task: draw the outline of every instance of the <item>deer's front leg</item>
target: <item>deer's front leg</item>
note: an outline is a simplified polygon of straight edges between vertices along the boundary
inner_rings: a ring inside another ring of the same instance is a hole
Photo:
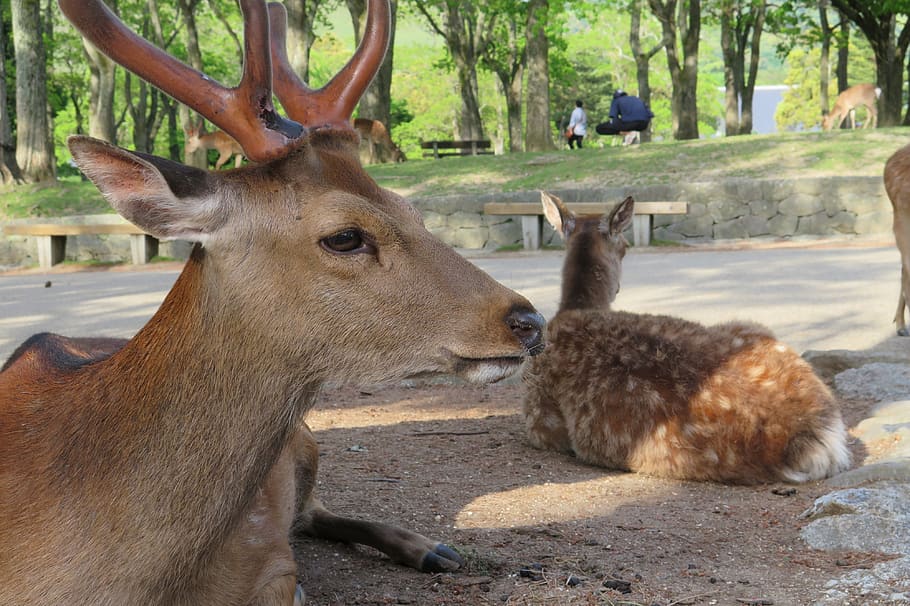
[[[447,572],[459,569],[464,563],[460,555],[446,545],[414,532],[386,524],[338,516],[327,510],[313,493],[318,465],[318,447],[308,427],[302,425],[292,445],[295,451],[296,464],[297,510],[293,530],[294,535],[302,534],[329,540],[367,545],[381,551],[394,561],[425,572]]]
[[[218,596],[245,596],[239,601],[250,606],[303,606],[303,592],[297,582],[297,566],[289,540],[289,536],[294,518],[296,488],[295,483],[295,462],[292,449],[287,446],[259,488],[254,499],[239,519],[239,523],[227,538],[209,570],[204,596],[187,603],[200,604],[225,604]]]

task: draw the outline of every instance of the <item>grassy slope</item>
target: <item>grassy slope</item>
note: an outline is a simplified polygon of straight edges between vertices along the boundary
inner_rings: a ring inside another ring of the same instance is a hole
[[[369,172],[383,185],[410,196],[426,197],[454,193],[472,193],[580,186],[600,186],[707,181],[726,178],[797,178],[801,176],[850,175],[881,176],[885,161],[893,152],[910,142],[910,130],[902,127],[869,131],[807,132],[677,142],[673,141],[649,143],[642,146],[594,148],[591,144],[583,150],[563,150],[546,153],[510,154],[492,159],[488,156],[407,162],[403,164],[370,167]]]
[[[527,153],[434,160],[412,160],[403,164],[372,166],[368,170],[381,185],[410,196],[428,197],[459,193],[480,193],[548,188],[705,181],[733,177],[756,178],[797,178],[808,175],[855,175],[880,176],[885,162],[892,153],[910,141],[910,130],[902,127],[869,131],[853,131],[793,133],[680,142],[656,142],[637,147],[595,147],[596,139],[591,140],[584,150],[565,150],[543,153]],[[6,218],[111,212],[109,207],[90,183],[68,181],[57,186],[29,186],[0,190],[0,219]]]

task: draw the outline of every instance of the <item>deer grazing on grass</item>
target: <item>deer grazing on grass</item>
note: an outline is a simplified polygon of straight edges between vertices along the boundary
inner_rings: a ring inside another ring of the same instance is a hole
[[[200,122],[184,130],[186,135],[185,153],[191,153],[201,148],[205,150],[213,149],[218,152],[219,156],[215,164],[215,170],[219,169],[233,157],[235,169],[241,166],[244,155],[241,145],[233,138],[223,131],[219,130],[209,133],[205,132],[204,123]]]
[[[389,37],[389,2],[369,0],[366,33],[350,62],[321,90],[309,90],[290,70],[285,48],[286,17],[282,5],[243,0],[245,55],[241,84],[228,89],[163,53],[131,32],[100,1],[59,0],[64,13],[92,43],[116,61],[200,113],[241,142],[253,165],[222,172],[200,170],[81,136],[68,140],[75,161],[122,215],[157,237],[191,239],[197,243],[184,269],[154,316],[130,341],[36,335],[20,346],[0,373],[0,604],[7,606],[79,604],[106,605],[226,605],[289,606],[303,602],[289,536],[292,531],[375,545],[406,564],[430,571],[457,569],[461,560],[451,549],[407,530],[332,516],[314,496],[317,445],[302,420],[324,382],[370,382],[448,372],[476,382],[496,381],[516,372],[526,357],[540,347],[543,320],[526,299],[503,287],[430,234],[409,202],[377,185],[360,166],[351,113],[382,61]],[[290,120],[272,108],[273,87]]]
[[[751,323],[731,323],[707,327],[673,317],[629,313],[609,310],[620,286],[621,263],[627,246],[623,233],[633,218],[633,202],[630,197],[604,217],[576,216],[557,198],[543,194],[545,217],[567,241],[559,310],[547,326],[548,344],[544,353],[530,361],[523,375],[526,391],[523,410],[532,445],[573,454],[586,463],[672,478],[747,484],[778,481],[800,482],[821,478],[846,469],[850,462],[844,425],[834,397],[803,359],[773,337],[768,329]]]
[[[871,127],[875,128],[877,124],[877,101],[881,94],[881,89],[872,83],[862,83],[851,86],[840,93],[837,97],[835,103],[830,112],[823,117],[823,130],[828,131],[835,129],[839,129],[846,118],[850,118],[851,128],[856,128],[855,111],[856,107],[865,107],[867,116],[863,123],[863,128]]]
[[[354,120],[354,127],[361,137],[361,161],[365,164],[373,164],[390,162],[399,163],[407,160],[404,154],[391,138],[385,125],[377,120],[359,118]]]
[[[910,145],[900,149],[892,155],[886,163],[884,170],[884,186],[893,208],[893,229],[897,246],[901,257],[901,282],[896,313],[894,320],[897,326],[897,335],[902,336],[910,336],[905,317],[905,311],[907,304],[907,298],[910,294]]]

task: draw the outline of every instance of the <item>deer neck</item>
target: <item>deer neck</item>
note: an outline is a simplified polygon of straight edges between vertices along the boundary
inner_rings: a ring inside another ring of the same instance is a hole
[[[102,511],[148,543],[157,545],[164,570],[193,566],[209,546],[214,548],[225,529],[231,527],[245,510],[315,398],[321,382],[317,378],[277,365],[267,343],[256,343],[256,335],[237,339],[237,319],[210,307],[224,305],[207,288],[204,255],[198,247],[156,315],[122,350],[98,366],[98,379],[105,396],[89,419],[93,440],[104,452],[85,452],[88,461],[106,460],[103,479],[96,484],[105,494],[89,495],[89,505]]]
[[[578,309],[596,309],[609,310],[617,291],[620,274],[620,259],[613,259],[608,253],[602,236],[595,230],[585,230],[574,234],[569,241],[566,256],[563,267],[562,288],[559,311]]]

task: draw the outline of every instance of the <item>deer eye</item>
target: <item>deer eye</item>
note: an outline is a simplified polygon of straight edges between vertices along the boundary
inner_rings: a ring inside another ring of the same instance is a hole
[[[330,252],[340,254],[356,254],[372,252],[373,248],[366,240],[361,232],[355,229],[347,229],[327,237],[321,240],[322,247]]]

